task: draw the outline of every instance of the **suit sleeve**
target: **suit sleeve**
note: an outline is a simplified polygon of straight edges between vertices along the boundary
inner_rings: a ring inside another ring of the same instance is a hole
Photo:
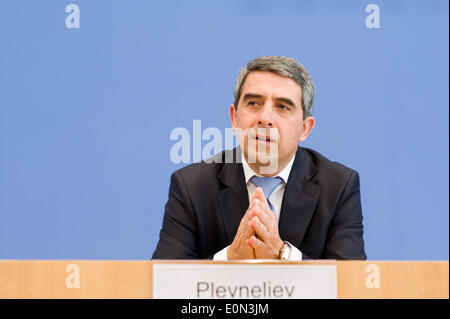
[[[151,259],[195,259],[199,257],[197,251],[197,226],[196,219],[192,205],[189,199],[188,191],[181,174],[174,172],[171,177],[171,182],[169,190],[168,200],[165,206],[165,210],[162,228],[160,232],[160,238],[154,253]]]
[[[361,199],[360,198],[360,185],[358,173],[353,171],[350,175],[338,204],[335,215],[331,223],[327,238],[327,243],[323,258],[329,259],[367,260],[364,248]]]

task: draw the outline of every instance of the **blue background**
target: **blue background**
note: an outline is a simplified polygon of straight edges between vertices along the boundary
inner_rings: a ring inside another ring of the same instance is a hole
[[[172,164],[169,153],[175,142],[168,139],[173,128],[185,127],[192,133],[192,120],[201,119],[203,128],[216,127],[222,130],[230,126],[228,112],[237,73],[252,58],[263,55],[281,55],[294,57],[308,69],[316,85],[315,115],[317,126],[305,145],[360,172],[366,248],[368,259],[449,259],[449,80],[448,1],[293,1],[243,0],[201,1],[105,1],[31,1],[1,0],[0,5],[0,259],[150,259],[158,240],[171,172],[187,164]],[[380,6],[381,29],[367,29],[365,7],[372,2]],[[65,6],[70,3],[79,4],[81,29],[67,29]]]

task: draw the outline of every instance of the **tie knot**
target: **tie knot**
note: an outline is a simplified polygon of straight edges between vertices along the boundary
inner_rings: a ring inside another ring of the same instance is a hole
[[[275,177],[273,178],[269,177],[265,177],[253,176],[250,180],[251,183],[257,187],[261,187],[267,199],[271,196],[272,193],[275,189],[282,181],[283,180],[279,177]]]

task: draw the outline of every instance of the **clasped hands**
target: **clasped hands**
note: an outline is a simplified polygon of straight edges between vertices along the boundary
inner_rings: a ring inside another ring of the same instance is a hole
[[[257,187],[254,192],[249,206],[239,225],[238,230],[232,243],[227,250],[227,254],[228,260],[237,259],[279,259],[279,253],[284,243],[280,238],[276,218],[269,205],[261,187]]]

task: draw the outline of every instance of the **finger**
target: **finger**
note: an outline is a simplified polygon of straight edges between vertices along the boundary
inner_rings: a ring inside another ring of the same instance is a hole
[[[257,187],[254,192],[252,196],[252,202],[254,198],[255,199],[259,199],[262,202],[267,204],[268,205],[267,199],[265,195],[264,194],[263,189],[261,187]]]
[[[238,228],[236,235],[235,235],[238,239],[243,241],[243,240],[248,238],[255,233],[253,228],[249,228],[248,224],[251,218],[249,212],[250,214],[250,210],[248,210],[245,215],[241,220],[241,222]]]
[[[248,222],[251,218],[250,214],[252,210],[257,204],[252,200],[250,203],[250,204],[242,220],[245,222]]]
[[[268,232],[267,228],[261,222],[257,216],[254,216],[249,223],[251,226],[252,224],[255,234],[264,242],[265,242],[269,239],[270,235]]]
[[[275,220],[275,216],[273,211],[270,208],[268,204],[263,202],[258,199],[254,199],[253,202],[254,202],[254,206],[253,210],[256,208],[254,207],[259,207],[262,211],[263,213],[267,215],[270,220]]]
[[[251,214],[250,216],[251,211],[255,204],[253,203],[252,202],[249,206],[249,207],[244,215],[241,220],[241,224],[245,225],[243,226],[245,227],[250,219],[251,219]]]
[[[270,215],[275,215],[270,211],[268,214],[261,206],[257,205],[259,206],[255,206],[250,213],[250,215],[253,219],[254,216],[257,216],[262,224],[268,229],[272,228],[273,220]]]
[[[248,239],[248,243],[254,248],[252,249],[259,250],[264,249],[264,242],[259,239],[255,236],[252,236]]]
[[[251,237],[253,235],[255,235],[255,230],[253,224],[251,223],[251,219],[249,219],[248,223],[247,221],[247,226],[243,232],[243,237],[247,239]]]

